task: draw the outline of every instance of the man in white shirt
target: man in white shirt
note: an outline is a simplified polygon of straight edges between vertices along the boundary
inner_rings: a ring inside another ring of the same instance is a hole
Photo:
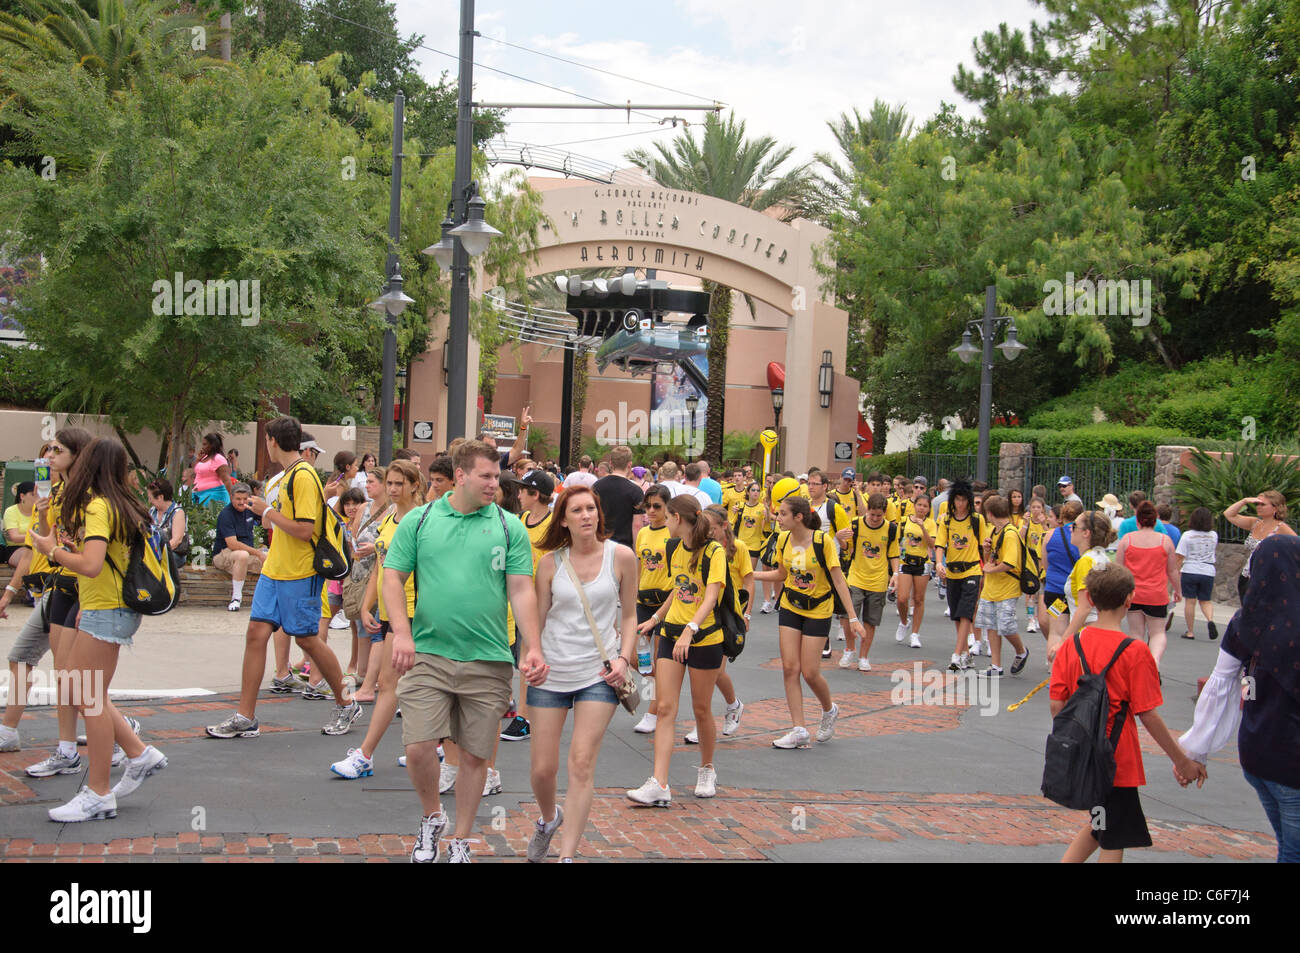
[[[660,478],[659,482],[669,488],[670,492],[673,497],[686,494],[694,496],[700,504],[701,508],[709,506],[712,502],[706,493],[699,488],[701,473],[698,464],[691,464],[686,467],[686,482],[679,482],[677,478],[680,472],[677,464],[671,461],[666,461],[661,467],[659,473]]]
[[[579,461],[579,468],[564,479],[563,487],[568,488],[579,485],[589,487],[593,486],[598,479],[593,471],[593,462],[589,456],[583,455]]]

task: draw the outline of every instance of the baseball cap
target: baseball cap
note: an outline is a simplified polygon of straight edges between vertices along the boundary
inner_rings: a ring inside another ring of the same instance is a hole
[[[553,478],[543,469],[534,469],[527,472],[522,479],[517,481],[523,486],[531,489],[543,496],[554,492],[555,484]]]
[[[1062,475],[1058,481],[1058,486],[1062,486],[1066,485],[1073,484],[1073,478],[1067,475]]]
[[[324,451],[314,439],[310,439],[300,444],[300,452],[305,452],[309,450],[313,450],[323,455]]]
[[[924,487],[928,485],[928,481],[926,477],[922,475],[919,475],[914,478],[913,483],[915,485],[919,485]]]
[[[808,473],[800,473],[797,479],[801,482],[807,482],[808,478]]]
[[[841,474],[841,478],[851,480],[856,479],[856,471],[851,467],[844,469]]]
[[[641,466],[636,466],[631,469],[631,473],[639,479],[644,477],[647,471],[645,467]]]

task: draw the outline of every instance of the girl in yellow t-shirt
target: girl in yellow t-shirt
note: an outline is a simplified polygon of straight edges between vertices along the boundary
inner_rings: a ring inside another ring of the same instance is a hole
[[[710,522],[713,540],[721,546],[726,556],[731,585],[738,599],[746,628],[748,632],[754,589],[754,573],[752,561],[748,550],[735,539],[726,509],[720,505],[712,505],[703,512]],[[737,698],[732,680],[726,670],[725,657],[719,672],[717,685],[726,705],[722,735],[731,736],[738,727],[744,704]],[[698,726],[685,736],[686,744],[697,744],[699,735]],[[726,588],[725,584],[719,599],[725,594]]]
[[[84,821],[116,816],[117,798],[130,794],[150,775],[165,767],[168,760],[155,748],[143,744],[110,700],[109,689],[121,646],[130,646],[142,616],[124,603],[123,579],[131,546],[143,539],[146,546],[152,529],[147,510],[128,484],[127,454],[118,441],[99,437],[81,452],[78,466],[66,477],[61,495],[60,521],[67,536],[76,541],[76,551],[60,547],[55,531],[32,537],[34,547],[48,558],[52,567],[61,567],[78,575],[80,615],[71,648],[68,677],[86,724],[89,765],[85,788],[67,804],[49,811],[51,820],[62,822]],[[115,740],[130,760],[121,781],[110,789],[109,778]]]
[[[395,460],[387,467],[384,488],[393,507],[381,522],[375,543],[375,561],[362,601],[361,621],[364,629],[371,637],[368,672],[378,671],[376,694],[367,733],[360,746],[350,752],[346,758],[331,765],[331,772],[343,778],[356,779],[373,775],[373,757],[378,744],[394,718],[397,707],[397,677],[392,660],[391,612],[404,612],[408,619],[413,618],[415,603],[414,573],[408,575],[404,587],[404,606],[389,606],[385,604],[383,588],[384,560],[399,525],[425,498],[419,472],[411,461]],[[373,613],[378,604],[378,622]]]
[[[1047,519],[1048,513],[1045,502],[1036,496],[1030,500],[1026,517],[1020,528],[1020,534],[1023,542],[1036,556],[1041,578],[1045,542],[1050,529]],[[1026,632],[1040,632],[1039,616],[1046,618],[1046,607],[1041,584],[1038,594],[1027,599],[1028,622]]]
[[[639,566],[638,595],[636,608],[638,625],[645,624],[663,604],[671,591],[671,579],[668,572],[666,545],[670,537],[667,506],[671,498],[671,492],[661,484],[654,484],[646,490],[643,505],[648,523],[637,532],[635,545]],[[639,648],[641,674],[655,674],[655,635],[651,633],[640,637]],[[647,712],[633,728],[637,733],[654,733],[656,729],[658,706],[658,697],[651,697]],[[645,664],[647,655],[649,662],[648,672]]]
[[[735,540],[748,551],[752,563],[758,563],[759,553],[770,530],[770,521],[761,499],[761,491],[758,483],[752,482],[747,488],[743,503],[733,511],[731,526]]]
[[[910,635],[910,647],[920,648],[919,631],[925,610],[925,595],[928,585],[926,566],[933,556],[937,532],[934,521],[930,516],[930,499],[922,493],[912,502],[908,515],[898,523],[899,567],[894,577],[900,621],[896,634],[896,641],[901,642]]]
[[[777,517],[782,536],[777,537],[777,568],[754,574],[757,581],[774,581],[783,584],[778,620],[779,642],[787,704],[792,720],[792,730],[772,743],[774,747],[789,749],[807,746],[812,741],[804,723],[800,676],[813,692],[824,711],[816,735],[818,742],[831,739],[839,712],[821,670],[822,650],[829,635],[833,605],[832,591],[838,593],[842,606],[853,606],[840,564],[837,547],[832,533],[820,531],[820,517],[813,512],[807,499],[791,495],[782,501]],[[858,640],[866,636],[862,623],[850,610],[849,624]]]
[[[672,539],[667,548],[667,562],[672,589],[665,604],[637,628],[641,634],[656,632],[655,690],[658,713],[655,735],[654,773],[640,788],[626,792],[630,801],[645,806],[669,806],[672,796],[667,783],[675,735],[675,723],[682,683],[689,669],[692,704],[700,740],[700,762],[696,790],[697,796],[712,797],[717,786],[713,762],[716,732],[709,708],[723,660],[723,634],[713,612],[723,588],[727,567],[725,552],[711,537],[710,523],[693,496],[680,495],[667,502],[667,523]]]

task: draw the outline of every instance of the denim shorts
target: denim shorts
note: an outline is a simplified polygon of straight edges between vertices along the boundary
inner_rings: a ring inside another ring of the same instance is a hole
[[[82,610],[79,629],[101,641],[113,644],[129,646],[133,644],[133,637],[140,624],[141,614],[129,608],[117,608],[100,610]]]
[[[263,574],[258,578],[250,611],[250,621],[270,623],[272,630],[281,629],[291,637],[306,638],[317,635],[321,612],[321,594],[323,577],[315,575],[295,580],[276,580]]]
[[[568,692],[557,692],[533,686],[527,686],[527,703],[528,707],[547,708],[572,709],[575,702],[604,702],[615,706],[619,704],[616,692],[605,681],[600,680],[582,689]]]
[[[1000,636],[1016,635],[1018,631],[1018,615],[1019,597],[996,601],[980,598],[974,622],[976,628],[993,630]]]
[[[1181,586],[1184,598],[1190,601],[1212,601],[1215,580],[1214,576],[1183,572],[1180,578]]]

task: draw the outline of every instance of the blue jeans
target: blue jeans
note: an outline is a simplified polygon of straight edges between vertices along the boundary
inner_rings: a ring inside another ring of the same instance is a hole
[[[1300,863],[1300,789],[1263,779],[1243,770],[1244,777],[1255,789],[1270,823],[1275,831],[1278,843],[1277,862],[1282,863]]]

